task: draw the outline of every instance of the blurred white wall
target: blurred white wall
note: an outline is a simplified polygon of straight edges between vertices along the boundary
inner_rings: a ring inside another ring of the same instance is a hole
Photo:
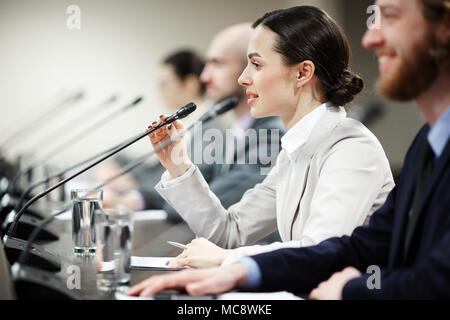
[[[15,144],[7,150],[10,156],[41,150],[41,154],[65,140],[63,135],[54,138],[59,140],[45,142],[46,148],[38,144],[54,130],[78,114],[91,108],[115,92],[122,98],[115,108],[141,94],[146,98],[138,109],[127,113],[97,131],[86,139],[74,144],[54,160],[69,164],[115,144],[143,130],[161,113],[160,102],[155,89],[155,71],[162,58],[173,50],[184,47],[192,48],[204,53],[212,37],[220,30],[232,24],[247,21],[253,21],[269,10],[301,4],[307,1],[239,0],[216,1],[206,0],[133,0],[129,1],[117,0],[0,0],[0,142],[10,134],[47,109],[53,106],[56,100],[68,92],[81,88],[87,93],[86,98],[45,127],[40,125],[29,129],[33,131],[24,142]],[[65,24],[70,16],[66,11],[71,4],[81,8],[81,30],[69,30]],[[150,149],[148,140],[126,150],[130,154],[140,154]],[[324,0],[317,3],[332,14],[338,13],[333,2]],[[67,128],[66,139],[76,132],[78,128]],[[81,127],[93,122],[94,118],[88,117]]]

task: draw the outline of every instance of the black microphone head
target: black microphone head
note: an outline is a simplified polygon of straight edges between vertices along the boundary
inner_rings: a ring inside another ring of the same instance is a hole
[[[105,104],[111,104],[117,101],[119,97],[119,95],[117,94],[112,95],[109,99],[106,100]]]
[[[70,104],[74,104],[79,100],[83,99],[85,94],[83,90],[81,90],[73,94],[68,97],[65,98],[65,100],[63,100],[63,103]]]
[[[217,103],[208,111],[201,116],[198,120],[198,121],[202,122],[206,122],[211,120],[219,115],[223,114],[237,106],[239,102],[238,98],[234,96],[232,96],[222,100]]]
[[[231,96],[217,103],[214,107],[214,109],[217,115],[220,115],[227,112],[232,109],[233,109],[238,105],[239,101],[239,99],[235,96]]]
[[[138,97],[130,104],[134,106],[135,105],[139,104],[143,99],[143,97],[142,96]]]
[[[195,103],[191,102],[192,103],[189,103],[180,109],[179,112],[177,112],[178,119],[181,119],[186,117],[190,114],[195,111],[197,107]]]
[[[139,104],[143,99],[143,98],[144,97],[141,96],[137,97],[134,101],[127,105],[126,105],[124,109],[128,109],[133,107]]]
[[[72,100],[75,101],[79,100],[83,98],[85,94],[84,91],[81,91],[79,92],[75,95],[73,96]]]
[[[191,102],[177,110],[174,114],[170,116],[166,119],[165,123],[170,123],[176,120],[182,119],[186,117],[190,114],[195,111],[197,107],[195,103]]]

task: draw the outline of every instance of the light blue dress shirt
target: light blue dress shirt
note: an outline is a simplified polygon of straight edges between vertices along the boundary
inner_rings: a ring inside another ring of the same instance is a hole
[[[244,257],[237,261],[241,263],[246,267],[247,273],[247,280],[246,285],[241,289],[246,290],[254,290],[258,288],[261,283],[261,278],[262,278],[260,269],[258,265],[255,260],[249,257]]]
[[[440,117],[438,121],[431,129],[429,133],[427,138],[431,148],[435,154],[436,158],[440,157],[447,143],[450,136],[450,105],[441,117]]]
[[[441,156],[448,141],[450,137],[450,105],[444,114],[440,117],[438,121],[431,129],[428,135],[428,141],[437,159]],[[237,261],[246,266],[247,272],[247,282],[243,290],[257,290],[261,283],[262,279],[261,271],[258,265],[255,260],[250,257],[245,257]]]

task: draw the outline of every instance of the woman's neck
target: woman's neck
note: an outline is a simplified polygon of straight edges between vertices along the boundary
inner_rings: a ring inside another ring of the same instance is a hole
[[[309,97],[299,98],[298,102],[296,106],[290,109],[292,111],[281,117],[285,126],[288,131],[296,124],[305,116],[323,104],[324,103],[310,96]]]

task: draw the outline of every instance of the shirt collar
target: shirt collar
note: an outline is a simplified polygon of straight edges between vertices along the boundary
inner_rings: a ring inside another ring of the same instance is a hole
[[[255,119],[252,116],[250,112],[249,112],[244,115],[235,121],[235,122],[232,128],[233,129],[233,133],[235,137],[241,139],[245,137],[245,133],[252,125]]]
[[[327,107],[331,106],[331,102],[327,102],[318,107],[306,115],[291,128],[281,139],[282,147],[287,153],[290,158],[294,152],[304,145],[308,139],[313,129],[318,122],[322,116],[326,111]]]
[[[250,112],[247,113],[238,119],[236,121],[234,125],[233,124],[233,129],[240,129],[244,131],[248,130],[251,126],[253,123],[255,119],[252,116]]]
[[[450,136],[450,105],[442,116],[438,120],[438,121],[431,129],[428,135],[428,141],[432,150],[437,158],[439,158],[443,152],[446,145]]]

